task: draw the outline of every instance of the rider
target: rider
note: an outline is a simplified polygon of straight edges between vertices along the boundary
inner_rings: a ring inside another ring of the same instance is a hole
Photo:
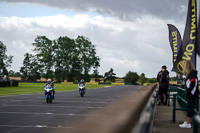
[[[55,86],[51,80],[52,79],[48,79],[46,85],[47,87],[48,84],[51,85],[53,92],[53,98],[54,100],[55,90]]]
[[[83,79],[81,79],[78,85],[83,84],[85,87],[86,85]],[[86,91],[86,88],[85,89]]]
[[[79,86],[81,84],[85,85],[85,83],[83,79],[81,81],[80,79]]]

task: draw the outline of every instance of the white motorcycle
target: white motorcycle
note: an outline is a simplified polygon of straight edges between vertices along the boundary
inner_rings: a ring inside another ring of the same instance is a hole
[[[79,91],[79,93],[81,97],[83,97],[85,93],[85,91],[86,89],[84,84],[80,84],[78,85]]]
[[[48,84],[44,87],[45,99],[46,97],[46,102],[49,103],[49,102],[52,103],[53,97],[53,89],[51,85],[49,84]]]

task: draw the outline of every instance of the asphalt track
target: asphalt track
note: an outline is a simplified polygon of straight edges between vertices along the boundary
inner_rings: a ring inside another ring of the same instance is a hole
[[[52,104],[48,103],[48,105],[45,100],[44,94],[28,94],[24,95],[4,96],[0,96],[0,133],[46,133],[55,130],[59,133],[59,129],[63,129],[63,127],[67,131],[73,128],[69,125],[73,122],[88,116],[91,111],[102,108],[116,100],[121,98],[127,95],[142,86],[116,86],[114,87],[108,87],[96,89],[88,90],[87,89],[85,97],[79,97],[78,91],[74,91],[56,92],[55,99]]]

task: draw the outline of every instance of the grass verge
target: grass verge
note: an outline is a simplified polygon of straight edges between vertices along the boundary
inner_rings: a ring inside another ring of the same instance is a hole
[[[38,93],[42,93],[44,92],[43,89],[45,85],[45,83],[27,83],[19,82],[19,86],[17,87],[0,87],[0,96],[12,95],[25,94]],[[56,92],[61,91],[77,90],[78,89],[78,85],[76,84],[55,84],[55,90]],[[101,88],[109,85],[99,85],[93,84],[89,84],[85,87],[88,89]],[[109,86],[111,86],[110,84]]]

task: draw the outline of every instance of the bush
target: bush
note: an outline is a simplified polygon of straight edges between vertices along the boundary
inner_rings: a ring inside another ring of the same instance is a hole
[[[139,75],[135,72],[133,72],[129,71],[124,78],[124,81],[127,83],[138,84],[136,83],[139,78]]]

